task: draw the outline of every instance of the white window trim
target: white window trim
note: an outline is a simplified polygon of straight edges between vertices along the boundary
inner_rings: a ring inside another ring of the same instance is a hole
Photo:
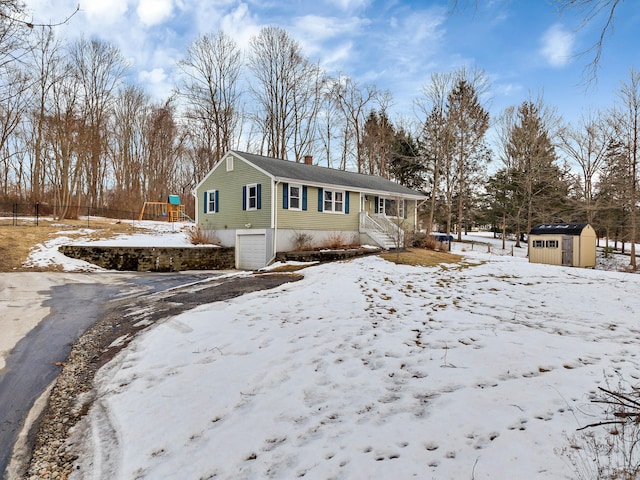
[[[339,190],[325,189],[323,192],[323,212],[333,214],[340,214],[344,215],[345,205],[345,200],[346,192],[343,190]],[[341,211],[335,211],[336,201],[336,194],[338,193],[342,194],[342,201],[339,203],[343,206]],[[325,203],[329,201],[325,198],[327,193],[331,193],[331,210],[327,209],[327,204]]]
[[[392,199],[396,204],[396,217],[405,219],[405,215],[406,203],[404,199],[394,198],[396,199]]]
[[[246,210],[249,211],[257,210],[258,200],[258,184],[247,184],[246,187]],[[252,198],[251,193],[251,188],[255,188],[255,204],[252,208],[250,204],[250,199]]]
[[[378,213],[386,216],[405,219],[406,202],[404,198],[390,197],[379,197],[378,204]],[[388,214],[386,209],[386,205],[387,201],[395,204],[395,214]]]
[[[288,208],[289,210],[300,211],[302,210],[302,195],[303,189],[302,185],[298,184],[289,184],[288,187]],[[292,187],[297,187],[298,189],[298,196],[296,197],[298,200],[298,207],[292,207],[292,203],[291,201],[292,197],[291,192]]]
[[[215,210],[216,205],[215,204],[215,194],[217,190],[207,190],[207,202],[206,209],[207,207],[206,213],[208,214],[212,213],[216,213]],[[213,204],[213,208],[211,208],[212,203]]]

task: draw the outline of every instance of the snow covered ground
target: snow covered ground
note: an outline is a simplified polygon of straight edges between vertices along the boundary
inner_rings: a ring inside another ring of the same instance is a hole
[[[575,478],[575,471],[561,452],[576,428],[598,420],[602,411],[590,401],[598,386],[617,386],[619,379],[637,383],[640,339],[640,276],[612,271],[575,269],[527,263],[525,249],[511,249],[454,243],[454,249],[466,256],[462,263],[429,268],[400,266],[372,257],[305,268],[303,281],[198,308],[166,321],[143,333],[98,373],[96,399],[87,417],[75,429],[70,445],[80,456],[73,479],[188,478],[260,479],[264,478],[363,479],[377,478],[476,479],[544,479]]]
[[[57,250],[60,246],[68,244],[80,245],[89,244],[93,245],[130,246],[185,246],[190,245],[187,235],[187,230],[192,224],[180,222],[175,223],[147,221],[136,221],[132,223],[137,230],[136,233],[119,235],[113,238],[98,240],[90,240],[90,235],[95,233],[95,230],[88,228],[65,230],[61,230],[54,236],[42,244],[37,245],[31,253],[25,263],[25,267],[40,267],[45,268],[53,266],[61,266],[64,271],[71,272],[92,272],[105,271],[101,267],[79,260],[68,258]]]

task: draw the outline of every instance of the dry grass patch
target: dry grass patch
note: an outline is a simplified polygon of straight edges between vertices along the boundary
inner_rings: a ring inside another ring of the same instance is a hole
[[[383,259],[399,264],[403,264],[417,266],[436,266],[445,263],[456,263],[461,261],[462,257],[459,255],[446,252],[442,252],[424,249],[410,248],[405,251],[384,253],[380,255]]]
[[[97,239],[109,238],[121,233],[131,233],[135,231],[134,227],[129,223],[118,223],[114,220],[104,219],[92,220],[87,228],[87,221],[74,220],[52,221],[40,219],[39,226],[31,225],[10,226],[6,225],[0,227],[0,272],[7,272],[25,270],[22,265],[26,261],[30,251],[39,244],[43,244],[61,231],[68,231],[65,235],[72,237],[74,230],[78,230],[78,234],[86,238]],[[88,228],[91,232],[79,231]],[[30,267],[29,271],[39,270]],[[46,270],[55,270],[55,268],[50,268]]]
[[[318,264],[317,262],[309,262],[311,263],[297,264],[284,264],[280,266],[273,267],[265,271],[258,271],[257,273],[263,274],[264,273],[280,273],[293,272]]]

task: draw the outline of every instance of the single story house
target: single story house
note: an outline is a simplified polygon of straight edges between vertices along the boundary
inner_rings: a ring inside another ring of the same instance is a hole
[[[308,156],[300,163],[237,151],[229,151],[196,187],[196,224],[205,231],[213,231],[223,246],[236,246],[236,268],[254,269],[266,266],[274,260],[276,253],[295,250],[303,240],[311,247],[321,247],[335,241],[336,236],[346,244],[374,244],[386,249],[402,247],[404,230],[415,230],[417,223],[417,206],[427,199],[424,195],[384,178],[312,165],[312,158]]]
[[[528,236],[528,254],[530,263],[542,263],[556,265],[586,267],[594,267],[596,263],[596,231],[587,223],[555,223],[553,224],[541,224],[531,229]]]

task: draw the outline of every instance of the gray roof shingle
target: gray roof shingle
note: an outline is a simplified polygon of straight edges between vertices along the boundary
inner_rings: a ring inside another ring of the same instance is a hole
[[[426,198],[423,194],[381,177],[333,169],[325,167],[300,163],[237,151],[232,151],[231,153],[255,165],[277,179],[285,179],[298,181],[302,183],[307,182],[351,188],[355,190],[364,190],[390,193],[400,195]]]

